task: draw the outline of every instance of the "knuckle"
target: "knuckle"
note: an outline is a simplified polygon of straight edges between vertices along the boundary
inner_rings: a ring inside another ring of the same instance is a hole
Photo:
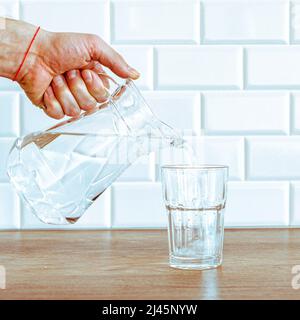
[[[110,68],[112,71],[116,69],[119,64],[119,61],[117,59],[113,59],[115,60],[112,60],[110,64]]]
[[[100,41],[101,38],[99,38],[101,37],[95,34],[89,33],[91,34],[87,34],[87,35],[91,40],[96,41]]]
[[[91,44],[93,48],[97,48],[100,44],[102,39],[97,35],[93,34],[89,34],[85,35],[87,36],[87,41]]]
[[[55,76],[52,81],[52,86],[55,88],[64,88],[65,86],[65,84],[64,77],[63,77],[59,75],[60,76]]]

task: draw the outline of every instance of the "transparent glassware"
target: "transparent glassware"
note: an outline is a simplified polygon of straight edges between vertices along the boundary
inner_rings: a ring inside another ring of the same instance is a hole
[[[183,141],[173,129],[156,118],[136,87],[130,79],[123,84],[114,83],[110,87],[110,94],[108,99],[94,110],[83,113],[80,117],[67,120],[47,130],[33,133],[21,138],[17,139],[9,155],[7,163],[7,172],[11,182],[19,194],[39,219],[45,223],[54,224],[71,224],[76,222],[93,202],[122,174],[124,170],[138,158],[151,152],[164,145],[174,145],[179,144]]]
[[[228,166],[201,166],[179,165],[162,166],[162,179],[163,193],[168,219],[169,257],[169,262],[171,267],[185,269],[196,269],[200,270],[214,268],[221,265],[222,261],[224,226],[224,215],[227,190]]]

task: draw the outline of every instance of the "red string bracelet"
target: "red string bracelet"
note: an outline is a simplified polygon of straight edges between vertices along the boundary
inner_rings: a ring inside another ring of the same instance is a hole
[[[22,67],[23,66],[26,59],[32,46],[35,39],[40,29],[40,26],[39,26],[36,31],[25,53],[22,61],[14,76],[13,81],[16,81],[16,79]]]

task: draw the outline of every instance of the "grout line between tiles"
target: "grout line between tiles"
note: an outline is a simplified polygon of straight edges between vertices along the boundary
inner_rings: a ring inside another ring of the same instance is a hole
[[[247,138],[243,137],[243,166],[242,181],[245,181],[246,179],[246,167],[247,163],[246,161],[247,157],[246,152],[246,139]]]
[[[112,187],[109,187],[111,188],[107,191],[109,191],[107,208],[107,214],[109,215],[108,218],[108,224],[107,229],[111,229],[112,227]]]
[[[244,137],[244,180],[247,181],[248,181],[249,173],[249,160],[248,162],[249,154],[249,148],[248,143],[250,142],[248,142],[246,137]]]
[[[109,1],[109,38],[110,44],[112,44],[114,43],[115,35],[115,27],[114,29],[115,22],[114,9],[114,5],[113,1]]]
[[[295,131],[294,126],[294,116],[295,102],[294,97],[292,92],[290,92],[289,95],[289,106],[288,113],[289,111],[288,122],[288,129],[289,135],[293,135]]]
[[[152,80],[153,80],[152,85],[153,90],[157,90],[159,88],[158,83],[158,55],[157,50],[155,46],[153,46],[152,50],[152,71],[153,75]]]
[[[205,119],[206,109],[205,100],[205,96],[203,92],[198,93],[200,94],[200,131],[201,135],[206,135],[205,130]]]
[[[288,184],[289,182],[289,193],[288,198],[289,196],[288,207],[288,225],[290,226],[292,225],[293,213],[294,213],[293,202],[294,191],[292,185],[292,184],[289,180]]]
[[[243,67],[242,73],[243,71],[243,82],[242,86],[243,90],[246,90],[247,86],[248,73],[248,69],[247,64],[248,63],[247,48],[243,47],[243,65],[242,69]]]
[[[293,25],[294,21],[293,12],[293,6],[291,1],[288,1],[288,45],[291,45],[293,41],[294,35]]]

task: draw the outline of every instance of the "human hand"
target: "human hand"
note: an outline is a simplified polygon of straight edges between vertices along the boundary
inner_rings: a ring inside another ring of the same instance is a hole
[[[117,75],[123,78],[137,79],[140,75],[135,69],[131,68],[119,54],[99,37],[95,35],[88,34],[68,33],[55,33],[46,31],[41,29],[34,42],[22,68],[16,80],[21,86],[32,103],[43,108],[48,116],[59,119],[65,115],[72,116],[76,116],[80,114],[81,110],[88,110],[95,107],[98,102],[106,101],[107,95],[105,88],[107,79],[98,75],[99,72],[104,72],[102,66],[106,66]],[[23,40],[18,45],[20,53],[13,55],[19,62],[22,57],[30,38],[34,33],[35,27],[27,23],[15,21],[13,26],[15,37],[18,37],[18,32],[19,24],[22,24]]]

